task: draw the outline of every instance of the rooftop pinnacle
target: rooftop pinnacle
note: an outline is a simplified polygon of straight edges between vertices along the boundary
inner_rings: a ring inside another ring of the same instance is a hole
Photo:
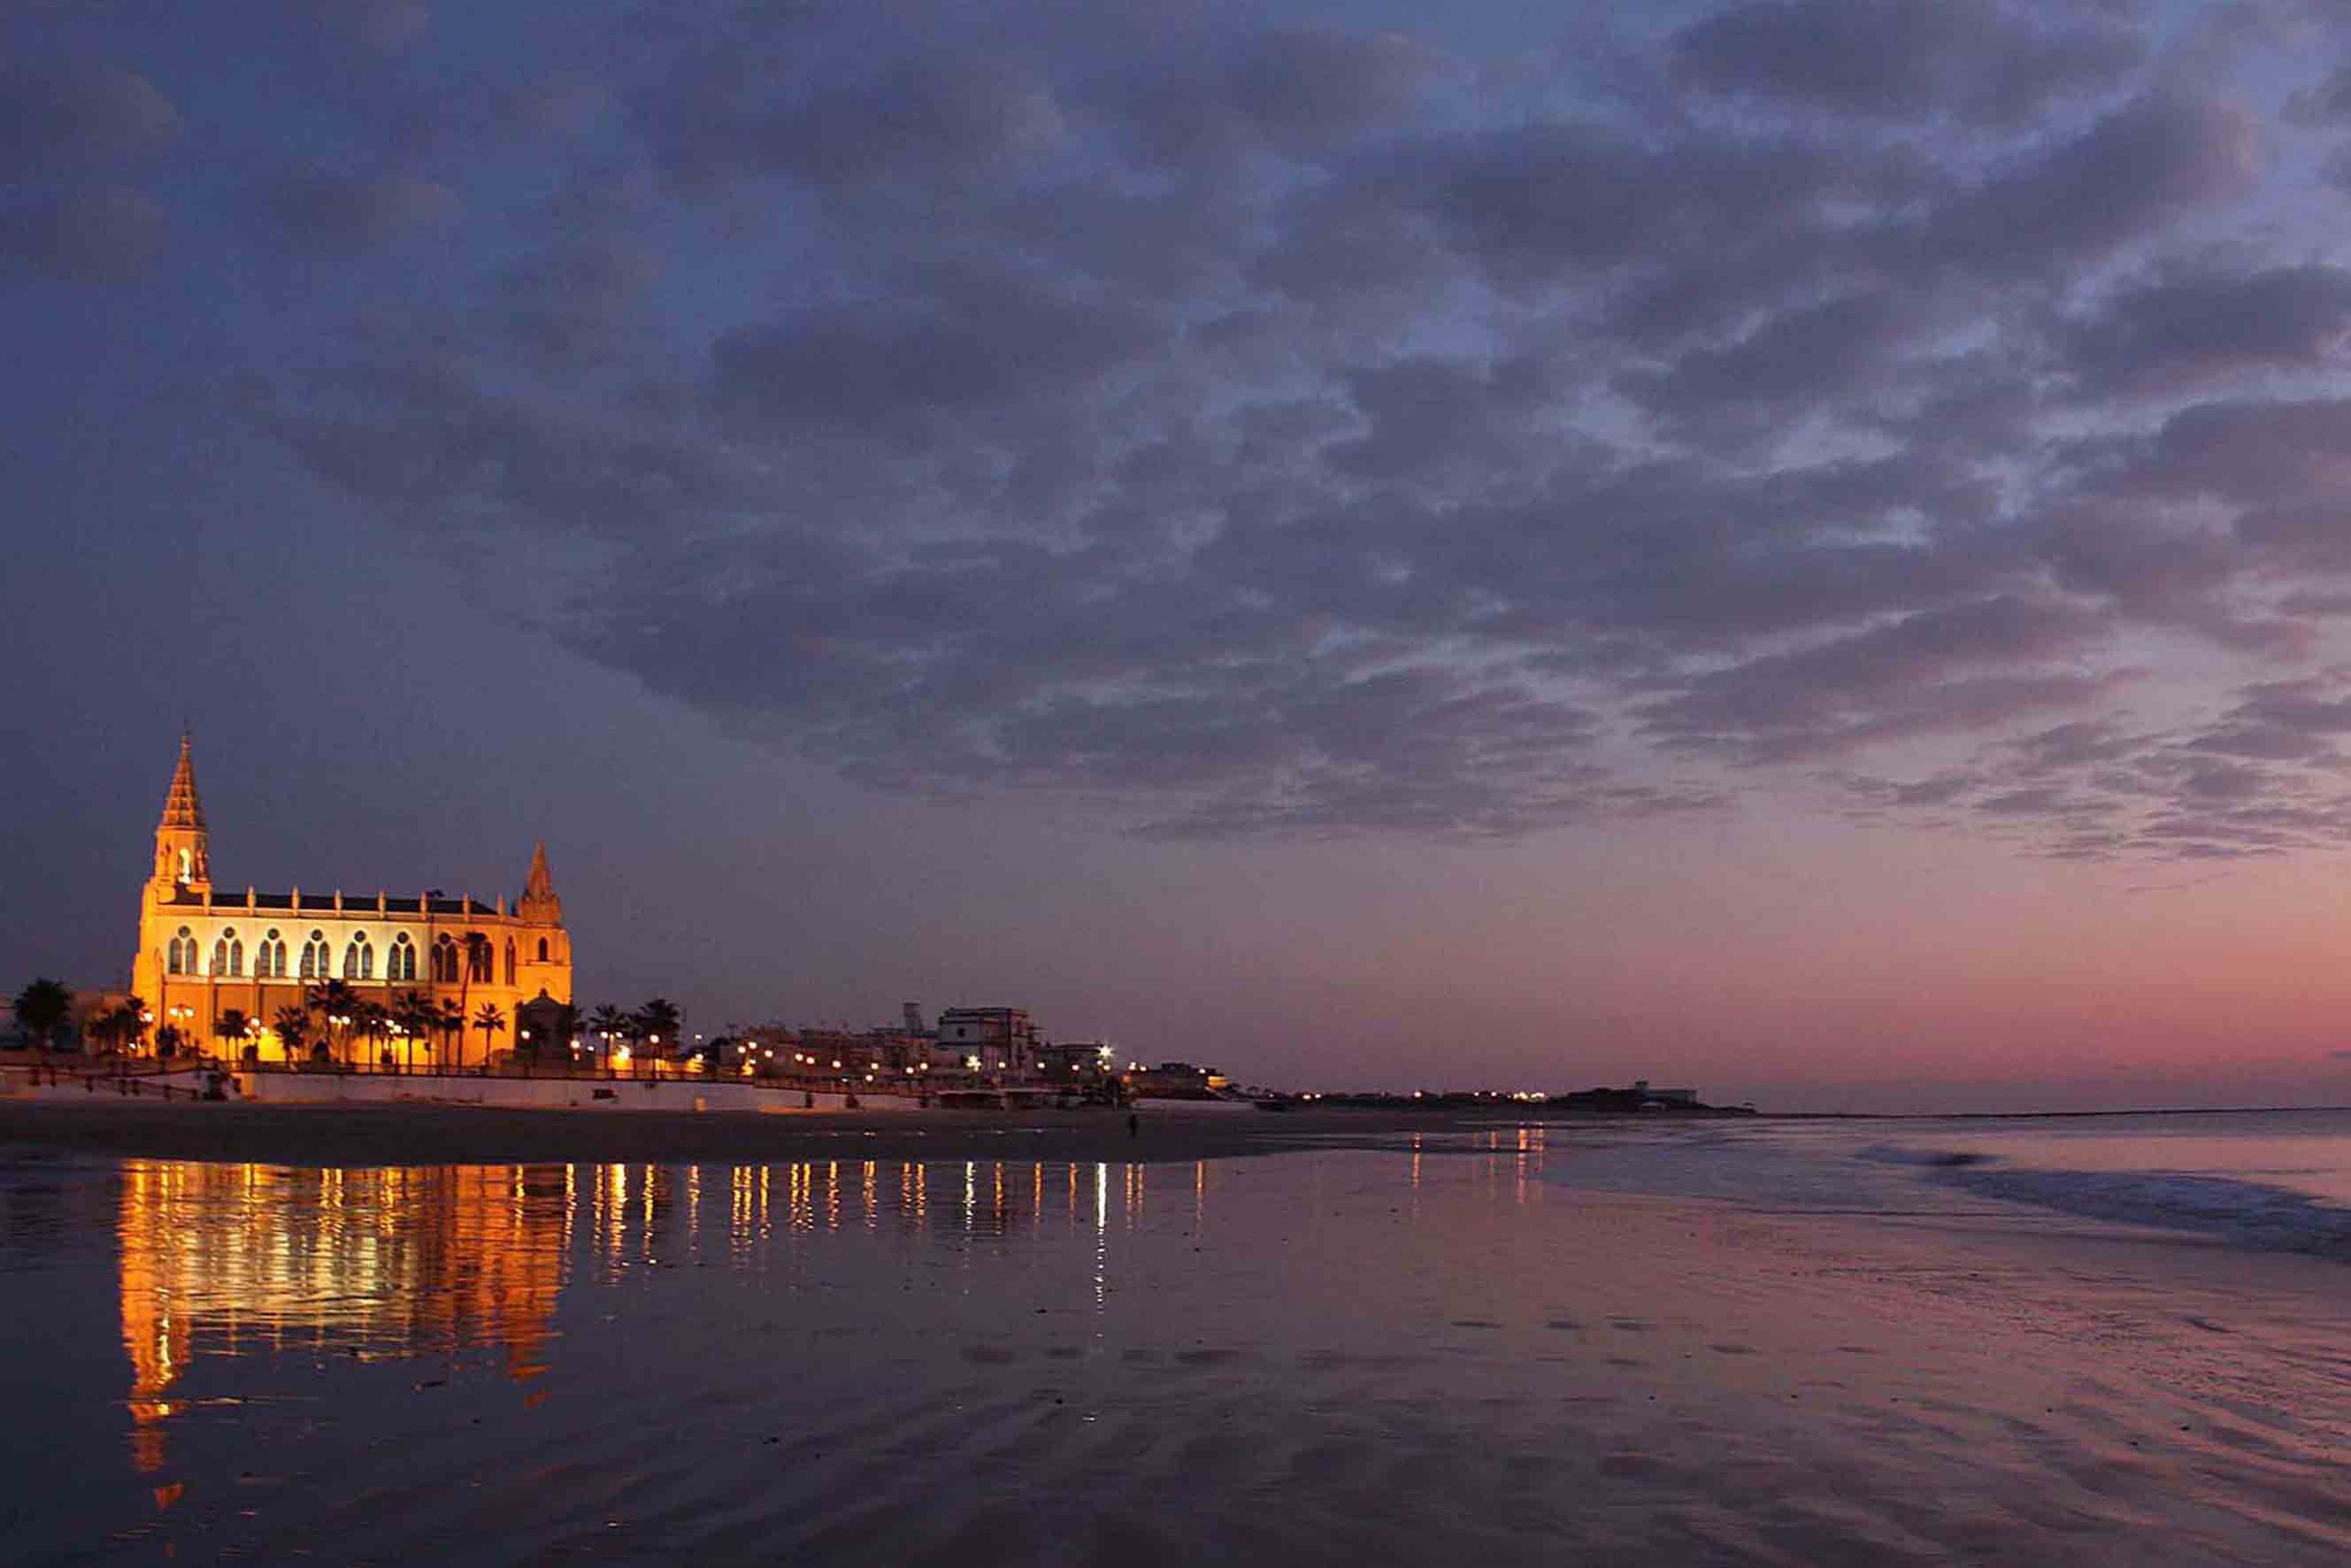
[[[183,731],[176,767],[159,826],[165,829],[177,828],[204,830],[205,826],[201,803],[193,776],[191,752],[192,733]]]
[[[517,913],[528,920],[559,921],[561,917],[561,903],[554,891],[545,852],[544,844],[541,840],[536,844],[524,894],[517,906]]]

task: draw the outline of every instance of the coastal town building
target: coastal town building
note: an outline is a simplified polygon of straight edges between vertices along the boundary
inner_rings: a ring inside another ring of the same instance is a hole
[[[1057,1083],[1071,1082],[1090,1082],[1099,1081],[1109,1071],[1114,1054],[1111,1045],[1098,1040],[1040,1042],[1035,1051],[1036,1068],[1047,1082]]]
[[[1229,1088],[1229,1079],[1217,1068],[1180,1061],[1163,1061],[1154,1068],[1133,1062],[1122,1076],[1130,1095],[1183,1099],[1202,1099],[1213,1097]]]
[[[236,1051],[251,1043],[266,1060],[287,1054],[273,1023],[279,1008],[304,1006],[312,988],[338,979],[350,986],[359,1000],[389,1007],[410,991],[461,1009],[468,1019],[465,1034],[418,1041],[413,1048],[430,1058],[434,1047],[455,1062],[516,1048],[534,1024],[549,1031],[571,998],[572,955],[542,843],[534,850],[525,890],[510,909],[503,895],[486,903],[430,892],[414,896],[219,888],[213,875],[208,831],[194,776],[191,739],[184,735],[155,838],[152,873],[141,890],[139,945],[132,964],[131,992],[143,1000],[157,1030],[169,1025],[193,1043]],[[234,1012],[251,1021],[243,1043],[220,1039],[220,1020]],[[485,1005],[496,1009],[505,1029],[486,1034],[475,1023]]]
[[[940,1055],[977,1071],[1022,1074],[1033,1070],[1041,1033],[1026,1009],[1005,1007],[958,1007],[946,1009],[940,1015],[935,1036]]]

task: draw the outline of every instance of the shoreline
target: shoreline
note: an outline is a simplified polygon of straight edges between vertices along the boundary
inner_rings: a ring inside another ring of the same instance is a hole
[[[638,1110],[621,1113],[420,1101],[368,1104],[153,1102],[116,1098],[0,1100],[0,1150],[34,1150],[120,1157],[302,1166],[368,1167],[562,1163],[671,1164],[858,1159],[1161,1163],[1256,1156],[1318,1149],[1394,1149],[1396,1138],[1415,1133],[1461,1135],[1520,1127],[1603,1130],[1713,1127],[1718,1118],[1597,1112],[1340,1108],[1237,1117],[1143,1108],[1139,1133],[1130,1136],[1123,1110],[930,1110],[920,1113]],[[2261,1114],[2259,1107],[2213,1111],[1891,1113],[1767,1113],[1740,1122],[1771,1123],[2082,1118],[2116,1115]]]
[[[0,1102],[0,1147],[142,1158],[306,1166],[404,1166],[560,1163],[678,1164],[709,1161],[787,1162],[813,1159],[992,1159],[1144,1163],[1241,1157],[1313,1149],[1386,1147],[1400,1134],[1473,1132],[1505,1124],[1479,1118],[1355,1112],[1297,1113],[1238,1119],[1142,1111],[1139,1133],[1129,1134],[1123,1111],[933,1111],[906,1113],[633,1111],[623,1113],[413,1103],[381,1105],[29,1102]],[[1597,1126],[1634,1119],[1576,1115],[1573,1122]]]

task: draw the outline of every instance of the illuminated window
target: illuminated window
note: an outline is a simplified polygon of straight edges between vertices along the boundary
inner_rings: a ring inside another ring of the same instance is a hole
[[[435,939],[430,955],[430,977],[434,982],[454,984],[459,981],[459,962],[456,946],[453,938],[444,934]]]
[[[364,931],[354,935],[346,947],[342,966],[342,978],[347,979],[371,979],[374,976],[374,959],[370,939]]]
[[[469,981],[494,984],[495,949],[487,937],[476,933],[469,935],[467,942],[467,968]]]
[[[278,930],[272,928],[267,931],[256,949],[254,973],[256,977],[284,978],[287,973],[287,946]]]
[[[243,973],[244,946],[233,928],[227,928],[216,938],[213,954],[211,973],[217,977],[236,977]]]
[[[513,941],[510,937],[506,943],[505,951],[506,983],[509,986],[517,984],[517,962],[516,948]]]
[[[299,964],[299,977],[306,979],[328,977],[330,973],[329,946],[321,931],[314,929],[304,946]]]
[[[397,935],[387,955],[385,975],[387,980],[414,980],[416,972],[416,956],[412,939],[407,932],[403,931]]]
[[[183,974],[193,972],[196,959],[196,943],[189,927],[182,926],[169,943],[167,948],[167,973]]]

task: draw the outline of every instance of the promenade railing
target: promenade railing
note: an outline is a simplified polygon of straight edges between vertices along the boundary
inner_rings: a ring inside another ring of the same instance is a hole
[[[442,1078],[567,1081],[601,1083],[697,1086],[731,1085],[779,1093],[878,1095],[901,1098],[931,1098],[945,1094],[1005,1092],[1057,1092],[1066,1087],[1035,1081],[997,1079],[983,1074],[927,1072],[810,1073],[767,1071],[747,1074],[724,1069],[697,1071],[678,1062],[613,1064],[581,1061],[532,1061],[513,1059],[449,1065],[363,1057],[309,1060],[275,1058],[224,1063],[229,1070],[243,1073],[337,1075],[378,1078]]]

